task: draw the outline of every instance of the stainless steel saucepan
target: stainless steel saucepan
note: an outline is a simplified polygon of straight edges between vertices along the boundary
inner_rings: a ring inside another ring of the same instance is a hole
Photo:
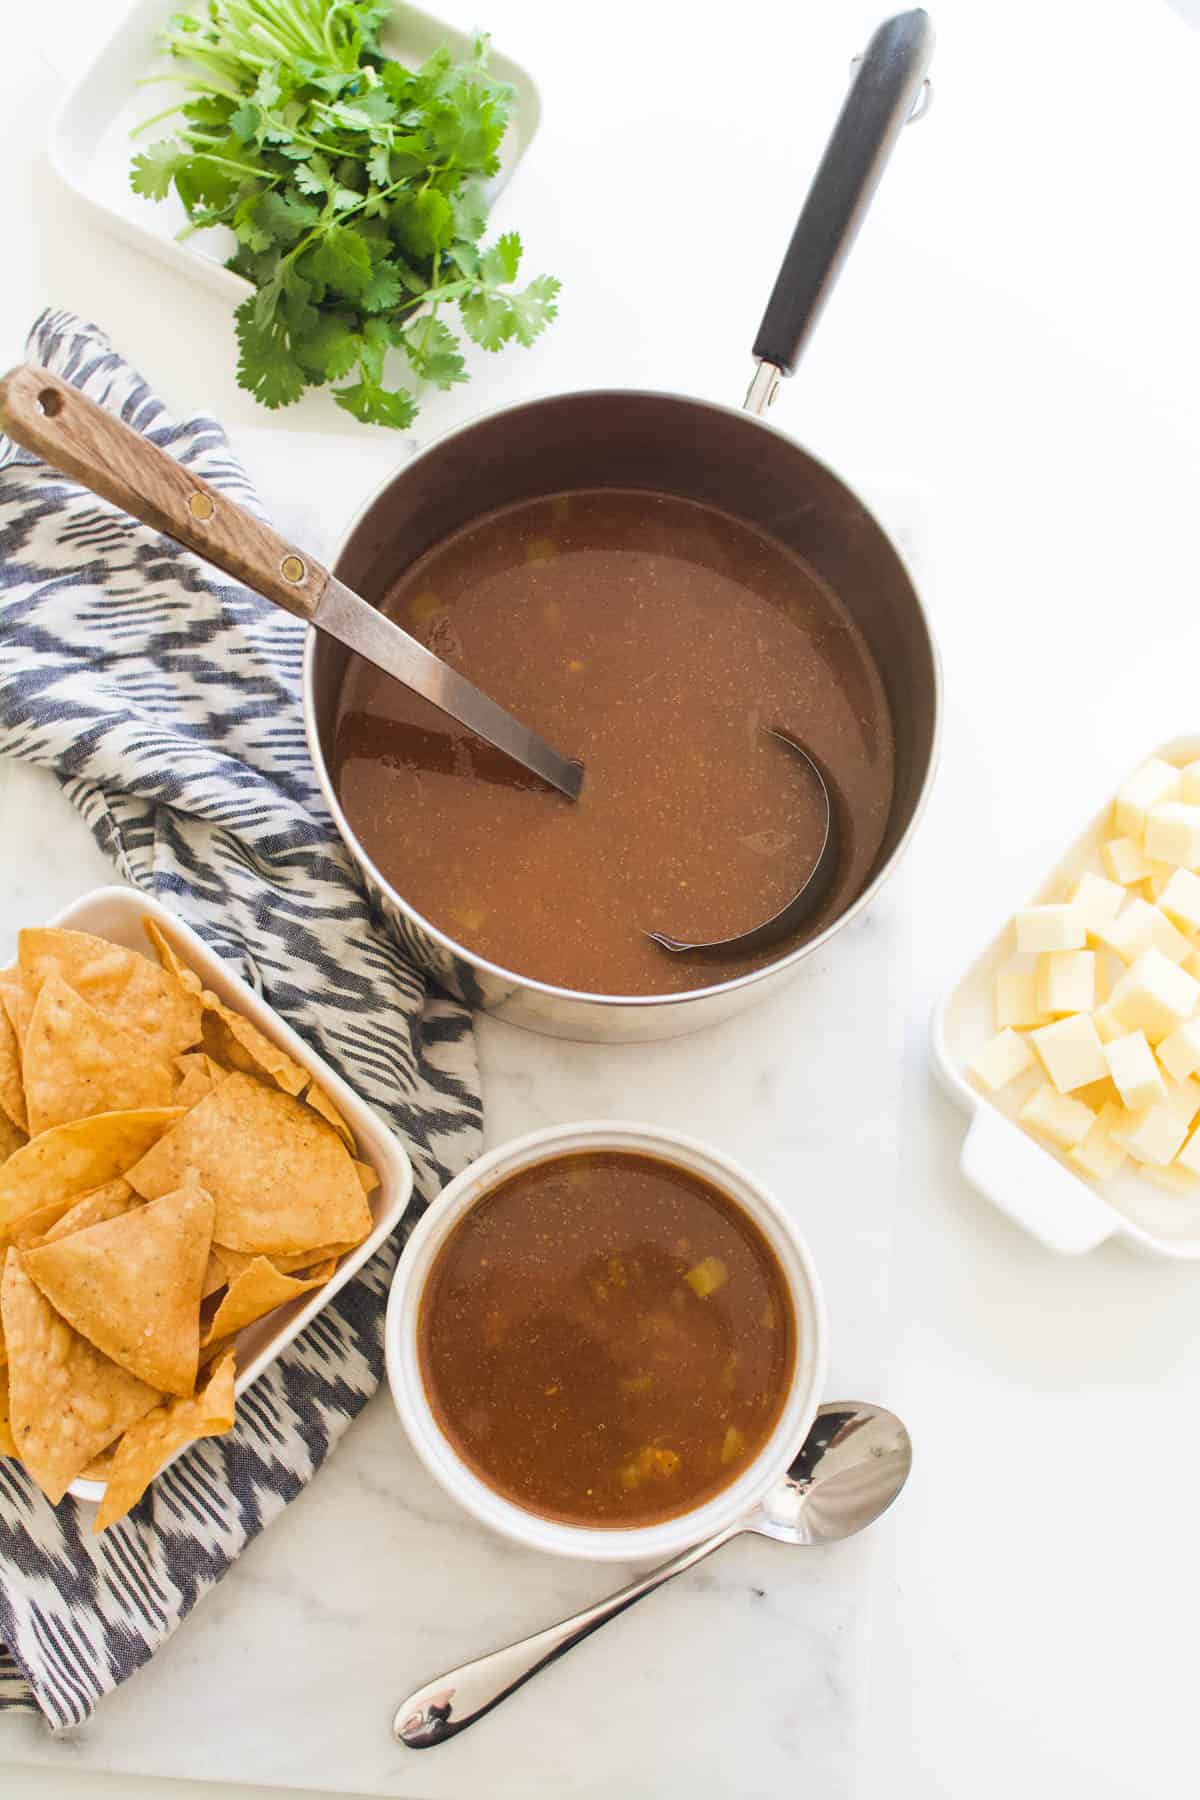
[[[844,260],[890,152],[909,118],[924,109],[934,29],[919,8],[883,23],[863,55],[791,241],[754,346],[756,369],[743,411],[684,396],[633,390],[585,391],[513,406],[461,426],[429,446],[382,486],[355,519],[337,554],[333,572],[358,592],[377,602],[405,568],[445,536],[494,508],[565,489],[611,486],[662,490],[723,508],[796,551],[836,592],[862,630],[885,684],[895,731],[895,789],[889,822],[871,879],[850,906],[816,936],[755,971],[681,993],[626,997],[571,991],[523,977],[474,954],[426,919],[381,874],[347,822],[331,778],[334,719],[348,653],[341,645],[310,631],[304,663],[304,699],[310,752],[336,825],[396,935],[443,986],[474,1006],[525,1027],[569,1039],[616,1042],[678,1036],[746,1008],[793,978],[807,957],[873,901],[910,839],[931,785],[939,726],[940,676],[929,624],[911,579],[887,535],[855,494],[815,457],[760,417],[773,400],[781,376],[792,372]]]

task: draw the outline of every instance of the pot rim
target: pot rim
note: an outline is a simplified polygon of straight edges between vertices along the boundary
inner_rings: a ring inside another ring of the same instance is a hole
[[[656,994],[607,994],[559,986],[510,970],[465,947],[422,915],[381,873],[350,826],[335,791],[317,730],[314,702],[316,627],[308,625],[302,660],[302,698],[307,746],[321,791],[342,840],[354,860],[403,915],[447,952],[487,977],[553,1000],[615,1008],[682,1007],[737,992],[793,967],[855,918],[874,898],[905,856],[927,806],[939,762],[944,710],[944,688],[940,655],[927,610],[903,553],[866,504],[840,476],[779,425],[727,403],[656,389],[601,387],[540,396],[482,412],[436,435],[397,470],[379,481],[343,528],[329,566],[334,573],[354,533],[385,492],[419,463],[487,422],[577,399],[651,399],[723,414],[768,431],[834,481],[879,533],[896,558],[906,578],[929,647],[932,685],[932,730],[928,758],[917,798],[907,825],[884,862],[853,902],[817,935],[761,967],[704,987]]]

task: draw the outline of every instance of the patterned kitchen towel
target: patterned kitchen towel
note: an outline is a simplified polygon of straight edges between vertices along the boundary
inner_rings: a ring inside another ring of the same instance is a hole
[[[470,1014],[438,994],[384,931],[326,812],[306,751],[300,700],[301,624],[21,451],[0,468],[0,751],[50,768],[125,878],[179,912],[392,1125],[413,1158],[418,1192],[425,1202],[480,1149],[480,1101]],[[133,1514],[98,1538],[91,1536],[92,1510],[67,1499],[52,1509],[15,1461],[0,1457],[0,1708],[38,1708],[55,1729],[80,1725],[102,1697],[145,1662],[244,1549],[304,1487],[380,1382],[386,1294],[399,1243],[389,1244],[241,1400],[233,1433],[198,1444],[157,1480]],[[51,368],[244,505],[262,511],[217,422],[203,415],[177,421],[99,330],[68,314],[45,312],[31,331],[27,359]]]

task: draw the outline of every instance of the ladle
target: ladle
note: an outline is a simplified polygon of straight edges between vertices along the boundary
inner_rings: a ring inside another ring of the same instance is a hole
[[[584,765],[562,755],[308,555],[278,536],[271,528],[80,391],[46,369],[22,365],[0,380],[0,426],[11,439],[156,531],[161,531],[265,598],[337,640],[415,692],[572,800],[580,796]]]

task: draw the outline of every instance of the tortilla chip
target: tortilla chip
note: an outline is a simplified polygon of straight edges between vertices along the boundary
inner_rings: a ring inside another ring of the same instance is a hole
[[[290,1095],[297,1095],[310,1079],[309,1073],[274,1044],[248,1020],[222,1003],[216,995],[206,990],[204,994],[203,1043],[205,1051],[222,1066],[261,1078],[265,1076]]]
[[[0,1004],[14,1032],[19,1047],[23,1042],[29,1015],[33,1004],[25,997],[19,969],[14,965],[0,971]]]
[[[8,1351],[10,1426],[21,1462],[55,1506],[80,1471],[121,1432],[151,1411],[160,1395],[105,1356],[61,1318],[26,1273],[19,1251],[9,1248],[0,1289],[0,1305]]]
[[[174,1104],[189,1107],[195,1104],[214,1088],[224,1077],[227,1071],[202,1052],[194,1052],[174,1058],[174,1066],[181,1079],[173,1098]]]
[[[21,1054],[15,1029],[6,1009],[0,1005],[0,1126],[6,1119],[24,1132],[28,1132],[28,1121],[21,1069]],[[12,975],[14,971],[4,971],[5,978]]]
[[[203,1339],[204,1345],[233,1336],[254,1321],[307,1291],[324,1284],[335,1266],[332,1260],[323,1265],[323,1270],[304,1280],[280,1274],[268,1258],[259,1256],[253,1259],[245,1270],[232,1282]]]
[[[57,974],[111,1024],[142,1037],[150,1054],[164,1061],[196,1044],[200,1037],[201,1010],[198,997],[171,974],[140,954],[87,933],[35,927],[20,931],[18,957],[23,994],[32,1002],[50,975]]]
[[[91,1192],[126,1171],[145,1154],[171,1124],[187,1115],[178,1107],[110,1112],[62,1125],[33,1139],[0,1167],[0,1233],[7,1233],[13,1222],[54,1200],[73,1200]]]
[[[346,1241],[298,1251],[270,1254],[267,1259],[279,1273],[285,1275],[307,1271],[318,1264],[331,1260],[335,1263],[348,1251],[357,1247],[357,1242]],[[255,1254],[234,1250],[224,1245],[214,1244],[213,1254],[223,1264],[227,1280],[231,1283],[256,1260]]]
[[[372,1165],[356,1159],[354,1163],[354,1168],[360,1182],[364,1194],[369,1195],[380,1186],[380,1177]]]
[[[12,1435],[9,1412],[8,1381],[7,1374],[0,1367],[0,1456],[16,1458],[18,1454],[15,1440]]]
[[[21,1217],[10,1229],[10,1240],[21,1250],[66,1236],[72,1232],[120,1215],[139,1203],[127,1182],[118,1178],[79,1199],[60,1199]]]
[[[193,1184],[131,1211],[25,1252],[24,1270],[68,1323],[123,1368],[162,1393],[191,1395],[197,1374],[201,1289],[212,1239],[213,1201],[207,1193]]]
[[[164,930],[154,918],[146,915],[142,921],[143,930],[154,948],[160,963],[189,993],[199,996],[202,986],[200,978],[175,947]]]
[[[341,1240],[359,1241],[371,1228],[371,1215],[350,1158],[336,1133],[302,1102],[236,1071],[190,1111],[127,1174],[136,1191],[151,1199],[175,1189],[190,1168],[216,1203],[215,1241],[235,1249],[259,1253],[294,1251]]]
[[[351,1129],[330,1098],[317,1083],[313,1081],[305,1095],[306,1102],[336,1130],[353,1157],[357,1147]]]
[[[147,1049],[147,1039],[114,1026],[56,975],[49,975],[40,988],[26,1036],[22,1065],[32,1135],[72,1120],[121,1109],[171,1105],[176,1081],[170,1066]]]
[[[107,1482],[115,1461],[116,1443],[108,1448],[90,1462],[80,1473],[80,1479],[102,1482]]]
[[[215,1246],[211,1245],[201,1288],[201,1301],[207,1299],[228,1284],[229,1277],[223,1261]]]
[[[26,1133],[10,1120],[7,1114],[0,1108],[0,1165],[7,1161],[17,1150],[23,1147],[28,1141]]]
[[[193,1397],[173,1399],[157,1407],[127,1431],[117,1447],[113,1468],[92,1530],[97,1534],[125,1515],[140,1499],[153,1478],[179,1447],[203,1437],[223,1434],[233,1426],[235,1414],[235,1354],[230,1350],[218,1361],[202,1391]]]

